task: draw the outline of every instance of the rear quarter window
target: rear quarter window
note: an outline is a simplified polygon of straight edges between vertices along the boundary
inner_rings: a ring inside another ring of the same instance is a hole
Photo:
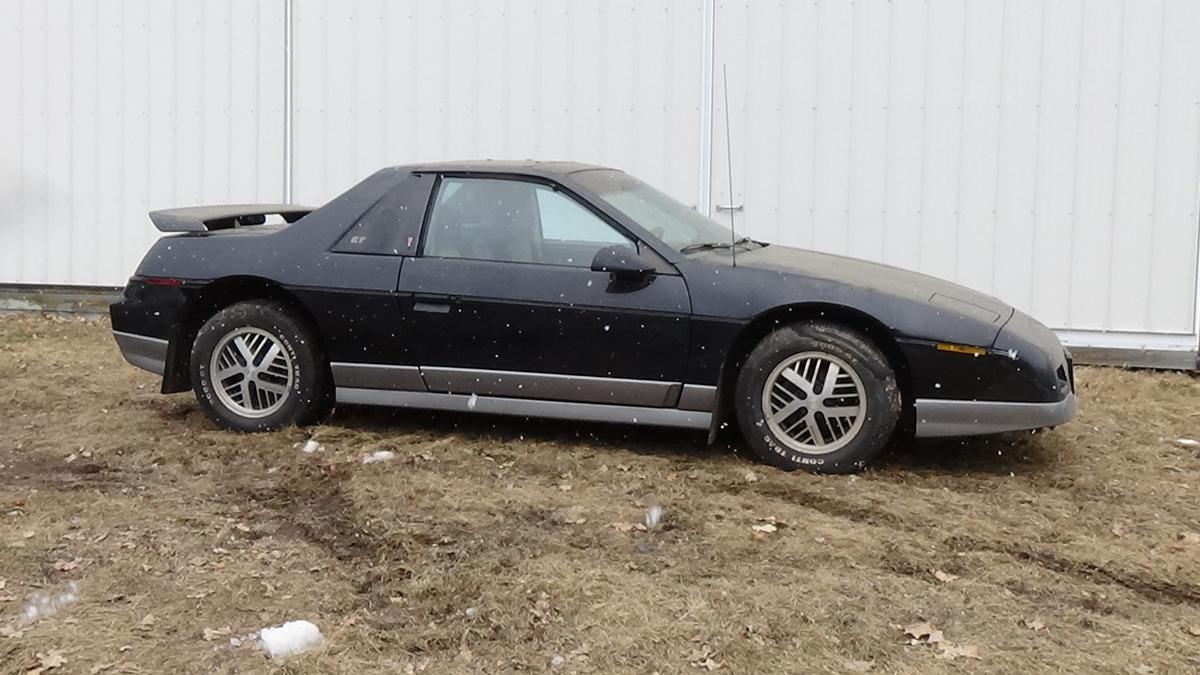
[[[380,255],[415,255],[419,241],[422,222],[435,176],[431,174],[412,174],[389,191],[350,228],[333,248],[334,252]]]

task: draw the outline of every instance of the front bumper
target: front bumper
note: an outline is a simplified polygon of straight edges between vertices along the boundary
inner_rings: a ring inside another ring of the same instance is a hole
[[[168,351],[168,340],[119,331],[113,333],[122,355],[130,364],[159,375],[164,374]]]
[[[916,414],[916,437],[924,438],[981,435],[1058,426],[1072,420],[1077,410],[1077,397],[1073,391],[1060,401],[1035,403],[1027,402],[921,399],[915,400]]]

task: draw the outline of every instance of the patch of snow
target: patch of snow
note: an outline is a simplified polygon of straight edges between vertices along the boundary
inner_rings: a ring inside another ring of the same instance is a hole
[[[78,587],[75,581],[70,581],[63,592],[52,594],[41,592],[33,594],[17,619],[18,626],[27,626],[43,618],[47,618],[56,614],[62,609],[78,600]]]
[[[478,402],[478,398],[477,394],[473,393],[469,397],[466,405],[469,410],[474,410]]]
[[[395,453],[387,450],[379,450],[363,458],[362,463],[367,464],[389,461],[395,459]]]
[[[270,658],[281,658],[301,653],[321,646],[324,642],[324,638],[317,626],[306,620],[288,621],[280,626],[266,628],[261,631],[259,637],[261,645]]]
[[[1186,447],[1190,448],[1195,447],[1200,447],[1200,441],[1195,439],[1187,438],[1179,438],[1174,441],[1174,444],[1180,447]]]
[[[656,504],[647,508],[645,515],[645,523],[647,530],[654,530],[660,522],[663,514],[663,508]]]
[[[308,439],[300,449],[304,453],[311,454],[319,450],[323,450],[323,447],[314,439]]]

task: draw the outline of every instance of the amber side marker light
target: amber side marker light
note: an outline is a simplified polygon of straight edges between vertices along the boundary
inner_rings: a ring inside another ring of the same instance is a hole
[[[980,347],[948,343],[936,343],[936,350],[975,356],[977,357],[987,355],[988,350]]]

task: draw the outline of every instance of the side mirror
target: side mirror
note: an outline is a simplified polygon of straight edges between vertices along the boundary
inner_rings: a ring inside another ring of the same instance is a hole
[[[593,259],[591,266],[592,271],[611,273],[616,279],[625,280],[637,280],[647,278],[654,270],[653,265],[642,258],[631,248],[627,246],[616,245],[603,248],[598,251]]]

